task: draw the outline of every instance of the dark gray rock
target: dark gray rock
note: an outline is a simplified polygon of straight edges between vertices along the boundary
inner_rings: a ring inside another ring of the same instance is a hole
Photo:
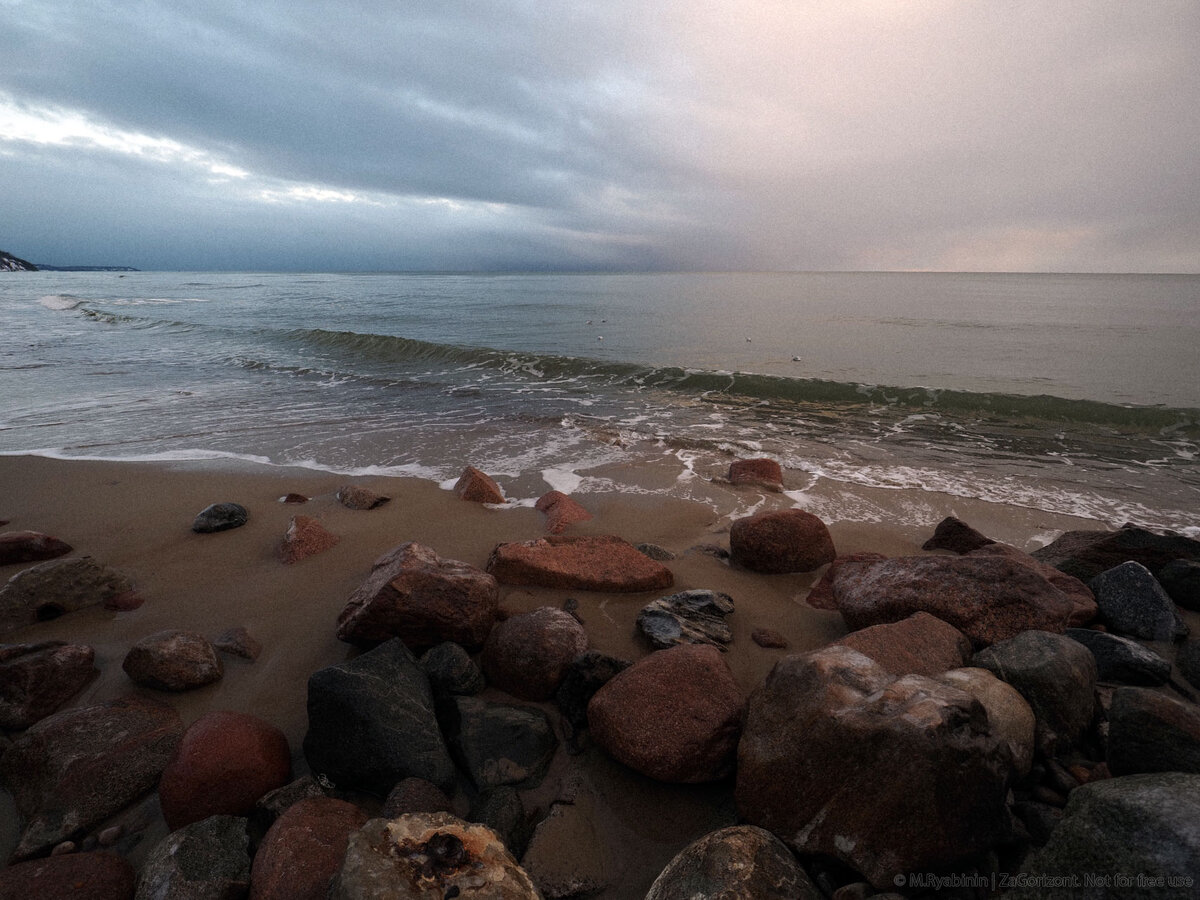
[[[469,816],[470,821],[482,824],[495,831],[512,854],[518,858],[522,857],[528,844],[530,836],[530,825],[524,805],[517,790],[511,786],[503,785],[486,790],[480,793],[472,804]]]
[[[250,884],[249,841],[245,818],[217,815],[188,825],[168,835],[149,852],[139,876],[135,900],[216,900],[229,900],[245,896]]]
[[[922,549],[928,551],[945,550],[959,554],[965,554],[995,542],[964,522],[953,516],[949,516],[938,523],[932,536],[922,545]]]
[[[1172,601],[1148,569],[1139,563],[1130,561],[1123,563],[1094,577],[1088,584],[1094,594],[1103,620],[1116,632],[1145,640],[1168,641],[1185,636],[1188,628],[1182,621]]]
[[[1192,611],[1200,611],[1200,561],[1190,560],[1175,560],[1162,567],[1156,577],[1163,588],[1177,605]]]
[[[29,568],[15,574],[0,591],[0,634],[25,626],[54,619],[64,614],[92,606],[109,604],[133,593],[133,584],[128,578],[88,557],[52,560]]]
[[[657,599],[642,609],[635,621],[638,627],[656,649],[664,649],[684,643],[708,644],[724,651],[724,645],[732,641],[732,632],[723,619],[734,610],[734,603],[730,595],[705,589],[692,589]]]
[[[676,554],[655,544],[649,543],[639,543],[634,545],[637,550],[644,555],[656,561],[663,562],[670,561],[676,558]]]
[[[1193,685],[1200,688],[1200,639],[1190,639],[1181,644],[1176,654],[1176,666],[1180,673]]]
[[[340,788],[354,788],[385,796],[399,780],[409,776],[422,777],[448,790],[454,784],[455,770],[438,727],[429,682],[411,652],[400,639],[393,639],[351,660],[316,671],[308,681],[308,731],[304,740],[304,752],[312,771],[326,776]]]
[[[535,787],[544,776],[558,743],[548,716],[541,709],[494,703],[474,697],[455,697],[440,708],[443,729],[452,752],[480,790],[503,785],[518,785],[524,788]]]
[[[604,654],[599,651],[591,650],[577,656],[571,663],[554,695],[554,699],[564,717],[572,735],[587,726],[587,707],[593,695],[615,675],[629,667],[629,661]]]
[[[1012,804],[1012,811],[1026,828],[1035,846],[1041,847],[1048,841],[1053,831],[1062,820],[1064,812],[1060,808],[1043,803],[1031,801],[1019,801]]]
[[[267,793],[257,801],[250,818],[258,833],[264,834],[277,819],[291,807],[303,800],[326,797],[325,792],[311,775],[306,775],[288,784]]]
[[[1071,628],[1065,632],[1066,636],[1086,646],[1096,658],[1099,680],[1126,684],[1155,686],[1165,683],[1170,676],[1171,666],[1168,660],[1132,640],[1112,634],[1086,629]]]
[[[752,826],[740,825],[713,832],[695,841],[674,857],[654,882],[646,896],[646,900],[692,900],[699,897],[743,898],[757,900],[820,900],[822,893],[799,865],[789,849],[776,837],[763,829]]]
[[[1102,531],[1067,531],[1051,544],[1032,552],[1034,557],[1086,582],[1100,573],[1128,561],[1140,562],[1156,577],[1163,567],[1172,561],[1181,559],[1200,562],[1200,541],[1173,534],[1160,535],[1143,528],[1127,525],[1114,532]]]
[[[85,645],[67,645],[59,640],[38,644],[0,645],[0,729],[21,730],[50,715],[80,690],[98,674],[94,664],[94,649]]]
[[[420,665],[425,672],[435,695],[476,695],[486,687],[484,677],[480,668],[461,645],[453,642],[444,642],[425,652],[420,659]]]
[[[227,502],[210,505],[200,512],[195,518],[192,525],[192,531],[198,533],[213,533],[232,529],[245,525],[248,520],[248,511],[238,503]]]
[[[432,783],[422,778],[410,777],[399,782],[388,795],[380,813],[384,818],[391,819],[409,813],[454,812],[453,803],[442,790]]]
[[[1115,692],[1109,712],[1109,729],[1107,751],[1107,764],[1113,775],[1120,775],[1171,771],[1200,773],[1200,708],[1146,688],[1122,687]]]

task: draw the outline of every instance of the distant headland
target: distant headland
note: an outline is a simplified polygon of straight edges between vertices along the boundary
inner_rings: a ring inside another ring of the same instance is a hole
[[[129,272],[140,271],[135,268],[126,266],[56,266],[43,263],[35,264],[15,256],[5,251],[0,250],[0,271],[53,271],[82,272],[86,271]]]

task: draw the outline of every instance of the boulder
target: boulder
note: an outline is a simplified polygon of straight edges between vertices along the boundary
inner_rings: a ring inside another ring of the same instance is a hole
[[[889,558],[881,554],[872,552],[861,552],[837,556],[819,579],[812,587],[804,600],[811,608],[836,611],[838,607],[833,591],[833,586],[839,571],[846,565],[850,563],[863,563],[883,561]]]
[[[728,594],[702,589],[694,589],[659,598],[641,610],[636,621],[637,626],[656,649],[663,649],[686,643],[712,645],[721,650],[733,639],[732,631],[723,619],[734,610],[734,602]]]
[[[995,542],[954,516],[948,516],[938,523],[932,536],[922,545],[922,549],[928,551],[945,550],[958,554],[965,554]]]
[[[551,607],[541,607],[530,612],[514,616],[495,626],[485,644],[481,659],[484,672],[492,685],[518,698],[537,701],[549,699],[557,688],[571,662],[587,649],[587,634],[582,625],[566,611]]]
[[[1161,535],[1139,527],[1127,525],[1116,531],[1071,531],[1065,533],[1052,543],[1033,552],[1034,557],[1086,582],[1103,572],[1128,561],[1138,562],[1156,576],[1165,565],[1176,560],[1200,561],[1200,541],[1173,534]]]
[[[1070,624],[1076,606],[1069,597],[1031,568],[1008,558],[977,556],[948,557],[932,556],[843,563],[832,578],[833,598],[849,629],[854,630],[877,624],[899,621],[919,611],[927,612],[958,628],[977,646],[984,646],[1032,629],[1061,632]]]
[[[1099,680],[1103,682],[1115,682],[1134,685],[1161,685],[1169,679],[1171,670],[1170,662],[1135,641],[1116,635],[1088,629],[1071,628],[1065,632],[1066,636],[1081,643],[1092,652],[1096,660]]]
[[[267,793],[258,800],[250,817],[257,833],[264,834],[283,813],[302,800],[325,797],[326,793],[315,779],[310,775],[306,775],[288,784]]]
[[[1180,645],[1176,655],[1176,665],[1180,673],[1193,685],[1200,688],[1200,641],[1194,638],[1186,641]]]
[[[596,692],[588,706],[588,722],[593,740],[612,757],[638,772],[661,781],[673,783],[698,783],[723,779],[732,773],[745,702],[721,653],[712,646],[687,644],[650,654],[615,676]]]
[[[1200,562],[1193,560],[1176,560],[1162,566],[1156,578],[1175,604],[1191,611],[1200,611]]]
[[[568,737],[572,737],[587,725],[587,707],[595,693],[615,675],[629,667],[629,661],[604,654],[599,651],[589,650],[572,660],[554,694],[554,699],[568,726]]]
[[[783,658],[751,697],[748,717],[738,753],[736,800],[743,821],[772,831],[799,853],[833,856],[862,874],[878,889],[891,888],[897,875],[940,868],[991,847],[1009,835],[1009,816],[1005,800],[1014,765],[1007,743],[990,724],[986,710],[973,695],[943,682],[914,674],[897,678],[855,650],[832,645],[817,651]]]
[[[292,517],[279,549],[280,560],[286,564],[292,564],[332,548],[340,541],[339,537],[325,529],[318,519],[310,516],[297,515]]]
[[[1187,629],[1171,599],[1147,568],[1139,563],[1130,561],[1123,563],[1096,576],[1089,582],[1104,622],[1114,631],[1144,640],[1169,641],[1186,636]]]
[[[394,639],[350,660],[321,669],[310,676],[308,684],[308,730],[304,740],[304,752],[312,772],[326,776],[340,788],[354,788],[385,796],[398,781],[411,775],[424,778],[443,788],[452,788],[456,774],[435,717],[433,696],[427,678],[402,640]]]
[[[546,515],[546,531],[552,534],[561,534],[569,525],[592,519],[592,515],[578,503],[569,496],[558,491],[550,491],[538,499],[535,504],[535,508]]]
[[[94,649],[84,645],[68,645],[58,640],[36,644],[0,645],[0,728],[11,730],[25,729],[50,715],[77,693],[98,674],[94,664]]]
[[[525,789],[536,787],[542,780],[559,743],[546,712],[536,708],[494,703],[475,697],[455,697],[444,705],[440,719],[445,737],[452,753],[480,791],[508,784]]]
[[[226,815],[216,815],[188,825],[169,834],[149,851],[139,876],[135,900],[207,900],[211,898],[228,898],[245,897],[250,881],[249,839],[245,819]]]
[[[1113,776],[1144,773],[1174,771],[1200,774],[1200,709],[1147,688],[1137,687],[1120,687],[1114,694],[1109,712],[1109,730],[1106,761]]]
[[[252,715],[231,711],[215,711],[202,716],[188,728],[161,777],[159,793],[163,816],[168,826],[173,829],[217,815],[242,816],[250,814],[258,800],[268,793],[285,785],[291,780],[291,758],[287,739],[278,728]]]
[[[502,504],[506,502],[503,493],[498,485],[490,476],[478,469],[471,466],[467,466],[454,486],[453,491],[460,499],[472,502],[492,504]]]
[[[545,587],[557,589],[617,592],[639,592],[669,588],[673,583],[673,574],[665,566],[641,553],[621,538],[614,536],[550,536],[536,540],[498,544],[487,562],[487,570],[502,584]]]
[[[360,808],[344,801],[327,797],[302,800],[288,809],[270,828],[258,849],[251,872],[251,900],[325,900],[332,879],[341,867],[350,836],[368,822],[368,816]]]
[[[1073,626],[1087,625],[1099,615],[1095,598],[1091,590],[1082,581],[1055,568],[1012,546],[996,542],[992,542],[966,554],[973,557],[988,556],[1001,556],[1028,567],[1044,578],[1052,585],[1060,590],[1072,602],[1073,608],[1067,623]]]
[[[811,571],[835,560],[836,554],[831,536],[825,524],[816,516],[798,509],[759,513],[735,520],[730,527],[730,558],[736,565],[761,573],[774,574]]]
[[[752,632],[751,637],[754,643],[763,648],[770,649],[786,649],[789,645],[787,639],[779,632],[772,629],[762,628],[757,628]]]
[[[530,839],[530,823],[518,790],[510,786],[500,786],[479,793],[471,804],[469,820],[486,826],[496,833],[515,858],[521,858]]]
[[[0,634],[41,621],[54,619],[64,614],[95,605],[103,605],[107,608],[123,605],[133,593],[133,584],[124,576],[88,557],[47,561],[14,574],[0,591]]]
[[[986,669],[1018,691],[1029,704],[1037,720],[1036,745],[1048,756],[1054,756],[1074,745],[1091,724],[1095,709],[1095,691],[1098,671],[1095,657],[1086,647],[1064,635],[1035,631],[1027,631],[1007,640],[999,642],[975,654],[971,665]]]
[[[377,508],[390,501],[390,497],[384,496],[361,486],[351,485],[344,485],[336,492],[336,499],[345,507],[354,510],[369,510]]]
[[[928,613],[918,612],[898,622],[871,626],[851,633],[835,642],[856,650],[878,663],[885,671],[896,675],[911,674],[932,675],[963,666],[971,655],[971,643],[961,631]]]
[[[768,458],[756,458],[736,460],[731,463],[728,472],[728,480],[735,485],[747,485],[761,488],[774,492],[781,492],[783,488],[781,467],[775,460]]]
[[[410,813],[454,812],[454,804],[440,788],[425,779],[410,777],[400,781],[388,795],[381,810],[381,815],[388,820]]]
[[[651,886],[644,900],[693,900],[698,897],[737,900],[821,900],[823,894],[799,865],[789,849],[770,832],[754,826],[738,825],[715,831],[695,841],[674,857]]]
[[[262,645],[258,640],[251,636],[244,626],[236,626],[227,629],[213,639],[212,643],[214,648],[218,651],[252,661],[256,660],[262,652]]]
[[[61,842],[75,837],[128,806],[155,787],[184,730],[177,712],[168,706],[139,698],[128,698],[89,707],[64,710],[38,722],[16,738],[0,758],[0,779],[8,788],[25,823],[14,857],[18,861],[45,853]]]
[[[101,852],[67,854],[32,860],[0,869],[0,896],[6,900],[39,900],[43,898],[58,900],[132,900],[136,883],[136,872],[127,860],[114,854]]]
[[[0,566],[53,559],[71,552],[74,548],[57,538],[38,532],[28,531],[0,533]]]
[[[405,815],[393,820],[373,819],[350,836],[344,861],[330,889],[329,900],[443,900],[451,896],[465,900],[542,900],[535,886],[494,832],[482,825],[467,823],[447,813]]]
[[[433,549],[410,541],[395,548],[375,561],[369,576],[351,596],[338,618],[338,639],[361,644],[375,644],[398,636],[416,652],[446,641],[453,641],[469,648],[477,648],[484,642],[496,619],[498,590],[495,578],[466,563],[439,557]]]
[[[216,682],[223,676],[223,666],[213,646],[204,636],[191,631],[170,629],[153,633],[135,643],[127,653],[122,666],[127,675],[137,684],[157,690],[177,692],[186,691]]]
[[[433,647],[420,657],[420,665],[427,676],[431,687],[435,695],[474,695],[479,693],[485,688],[485,680],[482,671],[461,645],[451,642],[444,642]]]
[[[215,533],[240,527],[246,524],[248,520],[248,511],[239,504],[231,502],[225,502],[208,506],[197,515],[192,524],[192,531],[196,533]]]
[[[1033,761],[1035,746],[1036,720],[1033,710],[1018,691],[985,669],[965,666],[934,675],[935,680],[951,685],[971,695],[980,702],[987,714],[989,730],[1005,744],[1013,760],[1013,766],[1017,775],[1022,777],[1029,773]]]

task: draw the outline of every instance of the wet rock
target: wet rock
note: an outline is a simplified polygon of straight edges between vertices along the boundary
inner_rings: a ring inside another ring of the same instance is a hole
[[[595,804],[590,791],[578,794],[572,803],[555,803],[547,815],[536,827],[521,861],[523,866],[542,894],[548,900],[593,896],[609,887],[615,867],[606,838],[597,831]]]
[[[1071,628],[1065,632],[1066,636],[1081,643],[1091,651],[1096,659],[1099,680],[1126,684],[1151,686],[1163,684],[1170,678],[1171,664],[1164,658],[1134,641],[1112,634],[1086,629]]]
[[[783,491],[782,478],[782,471],[779,465],[775,460],[766,458],[736,460],[729,465],[728,478],[731,484],[755,486],[774,492],[779,492]]]
[[[971,655],[971,643],[958,629],[927,613],[918,612],[898,622],[871,626],[851,633],[835,642],[859,651],[875,661],[886,671],[896,675],[911,674],[932,675],[963,666]]]
[[[1193,638],[1181,644],[1176,656],[1176,665],[1180,673],[1194,686],[1200,687],[1200,640]]]
[[[137,684],[157,690],[177,692],[190,690],[213,683],[223,677],[223,666],[212,644],[202,635],[190,631],[169,629],[155,633],[143,638],[131,647],[123,662],[123,670]]]
[[[713,832],[695,841],[675,856],[654,882],[645,900],[692,900],[697,897],[725,897],[735,900],[821,900],[821,892],[796,861],[790,850],[770,832],[753,826],[739,825]]]
[[[0,870],[0,896],[8,900],[99,900],[133,900],[136,881],[136,874],[132,866],[123,858],[110,853],[94,852],[63,855],[28,861]]]
[[[587,707],[595,693],[614,676],[630,666],[629,661],[615,657],[590,649],[572,660],[554,694],[554,700],[569,726],[568,736],[572,737],[587,725]]]
[[[14,574],[0,591],[0,634],[41,621],[48,621],[70,612],[96,605],[122,604],[133,592],[133,583],[124,576],[88,557],[50,560]]]
[[[53,559],[71,552],[73,548],[68,544],[56,538],[39,532],[21,531],[0,534],[0,566]]]
[[[226,502],[211,505],[202,510],[195,518],[192,525],[192,531],[196,533],[215,533],[240,527],[246,524],[248,520],[248,511],[238,503]]]
[[[745,702],[720,652],[711,646],[686,644],[650,654],[609,680],[593,697],[587,710],[592,739],[614,759],[649,777],[672,783],[697,783],[722,779],[732,773]]]
[[[279,549],[279,557],[284,564],[292,564],[332,548],[341,540],[338,536],[330,532],[314,517],[298,515],[292,517]]]
[[[669,569],[637,551],[633,546],[616,536],[551,536],[539,540],[499,544],[493,551],[486,568],[502,584],[545,587],[559,589],[616,592],[638,592],[668,588],[673,584],[673,575]]]
[[[380,813],[384,818],[389,819],[412,813],[454,812],[453,803],[441,789],[425,779],[413,777],[402,779],[389,793]]]
[[[138,879],[136,900],[158,900],[163,897],[172,900],[202,900],[245,897],[250,883],[249,841],[245,819],[224,815],[218,815],[190,824],[168,835],[148,853]]]
[[[1064,635],[1035,631],[1028,631],[976,653],[972,660],[972,666],[984,668],[1015,688],[1029,704],[1037,719],[1036,745],[1048,756],[1053,756],[1074,745],[1091,724],[1095,708],[1095,691],[1098,673],[1095,657],[1086,647]]]
[[[235,626],[224,631],[212,641],[213,646],[218,651],[252,661],[256,660],[262,652],[262,644],[249,634],[244,626]]]
[[[265,794],[257,801],[250,817],[257,829],[257,833],[264,834],[282,814],[302,800],[326,797],[325,792],[311,775],[306,775]]]
[[[945,550],[959,554],[965,554],[995,542],[954,516],[949,516],[938,523],[932,536],[922,545],[922,549],[928,551]]]
[[[135,697],[88,707],[64,710],[38,722],[20,735],[0,758],[0,779],[7,785],[26,824],[13,857],[18,861],[47,852],[60,842],[88,830],[154,789],[184,730],[178,714],[169,706]]]
[[[1188,632],[1171,599],[1146,567],[1136,562],[1126,562],[1096,576],[1089,582],[1104,621],[1114,631],[1137,638],[1156,641],[1169,641],[1185,636]]]
[[[827,610],[837,610],[838,606],[833,594],[833,585],[839,571],[846,565],[850,563],[865,563],[882,561],[889,558],[884,555],[872,552],[861,552],[837,556],[814,585],[805,599],[806,603],[813,608]]]
[[[0,728],[15,730],[25,729],[50,715],[77,693],[98,674],[94,664],[94,649],[88,646],[53,641],[36,644],[0,645]]]
[[[354,510],[369,510],[377,508],[390,501],[390,497],[384,496],[363,487],[355,485],[345,485],[336,492],[336,499],[345,507]]]
[[[450,897],[473,900],[541,900],[533,882],[491,830],[479,824],[469,824],[446,813],[406,815],[393,820],[373,819],[350,837],[344,862],[330,889],[329,900],[445,900]]]
[[[1192,611],[1200,611],[1200,562],[1192,560],[1175,560],[1162,567],[1156,577],[1173,602],[1179,606]]]
[[[1010,545],[993,542],[970,552],[968,555],[973,557],[988,556],[1000,556],[1030,568],[1063,593],[1071,601],[1073,608],[1067,623],[1072,626],[1086,625],[1094,620],[1098,614],[1098,608],[1093,593],[1082,581],[1057,569]]]
[[[535,504],[535,508],[546,515],[546,531],[552,534],[561,534],[569,525],[592,519],[592,515],[578,503],[569,496],[558,491],[550,491],[538,499]]]
[[[762,628],[758,628],[753,631],[751,637],[755,644],[763,648],[770,649],[786,649],[789,645],[787,639],[780,633],[772,629]]]
[[[1169,771],[1200,773],[1200,709],[1149,689],[1137,687],[1121,687],[1115,692],[1109,712],[1109,732],[1107,748],[1107,765],[1114,776]]]
[[[268,831],[254,858],[251,874],[251,897],[255,900],[325,900],[332,879],[341,867],[350,836],[366,824],[369,816],[356,806],[335,798],[321,797],[302,800],[287,810]]]
[[[398,636],[416,652],[446,641],[452,641],[475,649],[483,643],[496,620],[498,589],[493,577],[463,562],[442,558],[426,545],[410,542],[396,547],[376,561],[369,576],[351,596],[338,618],[338,639],[361,644],[373,644]]]
[[[516,697],[537,701],[549,699],[557,688],[571,662],[587,649],[587,635],[582,625],[567,612],[551,607],[541,607],[530,612],[514,616],[495,626],[485,644],[481,659],[484,672],[492,685]]]
[[[666,562],[676,558],[676,554],[658,545],[650,543],[643,542],[634,545],[635,549],[639,552],[653,560],[661,562]]]
[[[835,560],[836,554],[831,536],[825,524],[816,516],[798,509],[764,512],[733,521],[730,530],[730,558],[733,563],[753,571],[771,574],[811,571]]]
[[[496,833],[515,858],[521,858],[530,840],[530,830],[528,818],[519,794],[512,786],[499,786],[479,793],[471,806],[469,821],[485,825]]]
[[[287,504],[301,504],[309,502],[310,498],[306,495],[294,492],[289,492],[289,493],[279,498],[279,502]]]
[[[164,819],[172,829],[216,815],[247,816],[264,795],[287,784],[291,777],[291,759],[287,739],[280,730],[262,719],[241,712],[218,711],[205,714],[188,728],[162,775],[159,792]]]
[[[454,486],[453,491],[460,499],[472,502],[492,504],[502,504],[506,502],[503,493],[496,482],[490,476],[478,469],[471,466],[467,466]]]
[[[990,732],[1005,745],[1012,759],[1015,773],[1019,776],[1027,775],[1032,765],[1035,747],[1036,719],[1033,710],[1018,691],[985,669],[965,666],[935,675],[935,680],[963,690],[979,701],[987,713]]]
[[[878,889],[891,887],[897,874],[934,869],[990,847],[1008,835],[1009,819],[1005,800],[1014,764],[1005,742],[990,727],[985,709],[970,693],[921,675],[895,677],[855,650],[833,645],[816,652],[783,658],[754,693],[738,755],[736,798],[742,820],[783,836],[796,852],[833,856],[867,877]]]
[[[455,697],[447,703],[440,718],[446,740],[453,754],[479,790],[505,785],[532,788],[542,781],[559,742],[548,717],[541,709],[494,703],[474,697]]]
[[[385,796],[401,778],[420,776],[443,788],[452,788],[456,774],[435,718],[433,697],[427,679],[410,650],[397,638],[350,660],[316,671],[308,681],[308,731],[304,740],[304,753],[313,772],[326,776],[340,788],[354,788]]]
[[[642,609],[636,620],[637,626],[656,649],[663,649],[685,643],[711,645],[722,649],[734,636],[723,618],[734,610],[734,602],[728,594],[696,588],[657,599]]]
[[[428,677],[430,685],[435,695],[447,694],[452,695],[474,695],[479,693],[485,688],[485,680],[482,671],[461,645],[451,642],[444,642],[428,650],[420,659],[420,665]]]
[[[1065,533],[1052,543],[1033,552],[1034,557],[1086,582],[1103,572],[1128,561],[1138,562],[1156,576],[1165,565],[1176,560],[1200,561],[1200,541],[1177,535],[1160,535],[1143,528],[1127,525],[1114,532],[1098,531],[1071,531]]]

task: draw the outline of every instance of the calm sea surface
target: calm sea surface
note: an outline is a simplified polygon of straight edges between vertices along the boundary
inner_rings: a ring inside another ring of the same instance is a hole
[[[0,275],[0,452],[131,459],[185,459],[227,455],[348,472],[408,473],[444,482],[470,462],[499,477],[510,496],[528,500],[552,486],[579,491],[623,489],[611,475],[625,463],[672,458],[681,472],[671,491],[686,496],[690,479],[723,470],[730,456],[772,455],[789,468],[801,491],[822,479],[880,488],[915,488],[1092,517],[1113,525],[1128,521],[1200,533],[1200,276],[1021,275],[868,273],[593,275],[341,275],[45,272]]]

